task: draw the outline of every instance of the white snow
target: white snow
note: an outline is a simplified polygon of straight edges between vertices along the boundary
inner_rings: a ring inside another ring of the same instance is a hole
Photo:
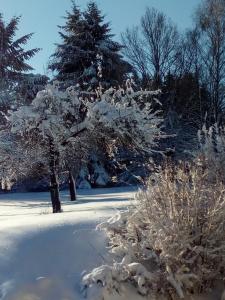
[[[116,210],[126,209],[133,195],[134,188],[125,188],[86,190],[78,191],[78,202],[70,202],[68,192],[61,192],[63,214],[51,214],[51,209],[48,193],[26,193],[4,194],[0,195],[0,300],[82,300],[80,283],[82,275],[100,265],[111,263],[107,252],[104,233],[95,230],[96,225],[113,215]]]

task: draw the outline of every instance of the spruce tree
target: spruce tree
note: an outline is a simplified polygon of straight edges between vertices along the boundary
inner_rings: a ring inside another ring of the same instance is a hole
[[[16,87],[20,86],[21,82],[25,75],[23,74],[34,69],[26,62],[31,58],[41,49],[38,48],[31,49],[29,50],[25,50],[24,47],[30,39],[32,37],[32,33],[24,35],[16,39],[15,37],[17,32],[20,19],[20,17],[14,17],[7,23],[4,22],[3,16],[0,12],[0,110],[5,112],[9,109],[10,105],[14,103],[18,97],[16,93]]]
[[[118,43],[112,40],[113,36],[110,32],[110,28],[109,23],[104,23],[104,17],[94,2],[90,2],[87,7],[87,9],[83,12],[73,3],[72,11],[67,13],[65,26],[60,27],[61,31],[59,33],[63,43],[57,45],[57,48],[55,52],[52,56],[52,60],[48,66],[51,70],[56,72],[56,77],[58,80],[65,81],[69,84],[80,84],[83,88],[88,89],[96,87],[101,80],[102,85],[106,86],[116,85],[122,82],[126,73],[130,70],[130,66],[123,59],[120,53],[122,46]]]
[[[10,20],[8,24],[4,22],[2,14],[0,14],[0,72],[0,80],[14,80],[19,78],[22,72],[26,72],[34,69],[29,65],[26,61],[33,57],[40,49],[37,48],[29,50],[24,50],[23,48],[32,36],[32,33],[23,36],[15,40],[15,35],[18,28],[19,20],[20,22],[20,17],[14,17]]]

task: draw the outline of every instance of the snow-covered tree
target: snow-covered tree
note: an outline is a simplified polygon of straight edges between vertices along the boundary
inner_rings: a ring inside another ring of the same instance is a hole
[[[62,39],[62,43],[57,45],[57,48],[55,52],[52,56],[52,60],[49,66],[51,70],[56,72],[56,79],[63,81],[67,81],[71,84],[74,85],[78,83],[82,86],[82,89],[92,88],[98,86],[99,82],[98,74],[99,70],[99,60],[102,60],[101,71],[102,75],[101,79],[102,85],[108,86],[121,84],[124,79],[124,75],[130,70],[130,65],[124,61],[120,53],[122,46],[118,43],[112,40],[113,35],[110,32],[109,23],[104,23],[104,19],[95,2],[90,2],[87,7],[86,11],[82,12],[74,3],[72,11],[67,13],[65,26],[59,28],[63,31],[59,32]]]
[[[84,137],[84,144],[92,145],[94,141],[97,141],[103,137],[110,143],[118,143],[131,144],[135,147],[145,151],[151,152],[153,148],[157,145],[157,140],[161,135],[161,131],[160,127],[162,121],[157,112],[153,110],[151,103],[144,100],[150,96],[153,98],[158,95],[159,91],[153,92],[142,91],[134,92],[128,81],[126,89],[115,89],[111,88],[104,92],[99,88],[95,93],[79,92],[73,87],[68,88],[65,92],[59,90],[58,84],[47,85],[46,89],[38,93],[36,97],[29,106],[24,106],[11,113],[10,119],[12,126],[12,132],[20,136],[26,140],[28,136],[32,136],[32,140],[37,142],[40,147],[44,147],[46,152],[44,159],[48,161],[48,166],[50,177],[50,187],[53,210],[53,212],[61,212],[61,207],[59,193],[58,174],[60,165],[62,165],[65,152],[71,144],[77,145],[81,138]]]
[[[81,102],[78,101],[78,98],[73,99],[72,95],[69,90],[65,93],[59,91],[57,85],[48,85],[45,90],[39,92],[33,101],[30,106],[24,106],[20,108],[11,115],[12,128],[12,132],[20,136],[26,140],[30,138],[31,144],[36,142],[38,147],[42,148],[46,156],[42,157],[43,164],[47,164],[48,171],[50,176],[50,188],[53,212],[57,212],[61,211],[61,206],[59,198],[58,181],[58,173],[61,163],[60,159],[66,147],[70,143],[67,139],[71,137],[71,129],[73,132],[72,124],[79,124],[81,116],[79,112]],[[37,156],[36,160],[40,160],[40,156]]]

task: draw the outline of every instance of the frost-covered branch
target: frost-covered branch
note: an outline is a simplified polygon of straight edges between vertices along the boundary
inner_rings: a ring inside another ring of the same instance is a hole
[[[52,85],[47,85],[45,90],[38,92],[36,97],[29,106],[22,106],[18,110],[11,112],[9,119],[13,133],[26,141],[28,135],[32,137],[32,141],[42,146],[47,151],[45,156],[49,159],[49,170],[55,177],[58,172],[60,165],[63,165],[62,160],[71,145],[76,144],[82,136],[86,136],[86,143],[91,145],[94,139],[97,142],[104,137],[110,145],[116,138],[119,143],[126,144],[140,150],[150,153],[156,148],[158,139],[162,136],[161,130],[162,118],[159,116],[160,112],[153,109],[152,103],[158,102],[155,98],[161,91],[133,91],[131,83],[127,80],[126,88],[103,90],[101,86],[96,90],[95,94],[86,92],[78,91],[76,87],[69,87],[64,91],[60,90],[60,83],[56,82]],[[54,182],[58,182],[55,178]]]

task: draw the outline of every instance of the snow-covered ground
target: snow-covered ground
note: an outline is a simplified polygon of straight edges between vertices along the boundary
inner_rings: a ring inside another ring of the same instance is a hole
[[[80,291],[80,281],[83,272],[88,271],[102,264],[108,263],[110,259],[107,255],[105,245],[105,238],[102,232],[95,231],[96,225],[112,215],[117,209],[125,209],[129,205],[135,189],[131,188],[101,189],[79,191],[78,201],[73,203],[69,201],[69,192],[61,192],[63,213],[51,215],[51,208],[48,193],[20,193],[0,195],[0,300],[78,300],[82,299]]]

